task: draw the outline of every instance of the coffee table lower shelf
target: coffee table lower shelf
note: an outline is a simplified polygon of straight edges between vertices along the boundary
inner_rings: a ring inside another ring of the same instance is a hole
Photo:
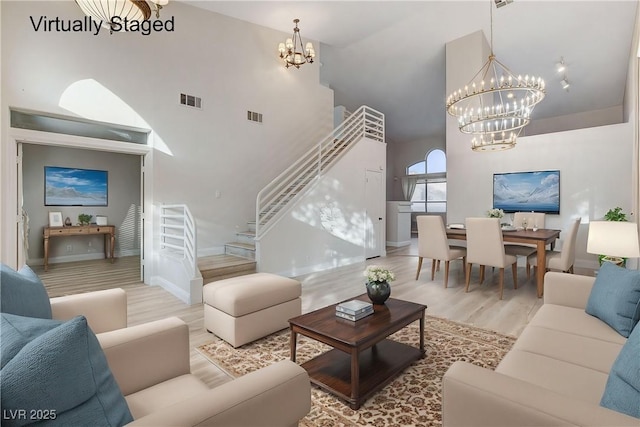
[[[351,354],[335,349],[328,351],[300,365],[306,369],[313,384],[331,393],[348,402],[352,409],[358,409],[367,398],[390,382],[407,367],[411,365],[414,361],[424,357],[424,352],[417,348],[388,339],[386,339],[359,353],[359,381],[356,387],[356,394],[352,396],[351,370]]]

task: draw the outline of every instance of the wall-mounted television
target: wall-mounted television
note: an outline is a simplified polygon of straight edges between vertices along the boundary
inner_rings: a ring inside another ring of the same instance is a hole
[[[61,167],[45,166],[44,169],[45,189],[44,202],[45,206],[108,206],[108,171]]]
[[[493,177],[493,208],[502,210],[507,213],[520,212],[541,212],[551,214],[560,214],[560,170],[538,171],[503,173],[495,173]]]

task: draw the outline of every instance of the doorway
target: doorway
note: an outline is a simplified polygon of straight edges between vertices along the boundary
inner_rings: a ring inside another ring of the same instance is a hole
[[[365,229],[365,258],[372,258],[384,255],[385,230],[384,211],[384,197],[383,174],[378,171],[366,170],[365,183],[365,203],[366,208]]]

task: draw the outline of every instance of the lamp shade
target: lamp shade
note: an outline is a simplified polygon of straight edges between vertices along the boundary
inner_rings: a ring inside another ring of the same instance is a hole
[[[628,222],[606,221],[591,221],[589,227],[587,245],[587,253],[599,254],[616,257],[633,258],[640,257],[640,249],[637,224]]]

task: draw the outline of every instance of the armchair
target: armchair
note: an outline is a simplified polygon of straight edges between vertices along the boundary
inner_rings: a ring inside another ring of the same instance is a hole
[[[189,330],[187,324],[176,316],[131,327],[126,326],[127,312],[126,293],[121,288],[50,299],[54,319],[65,320],[81,314],[87,318],[89,325],[96,334],[114,377],[124,395],[134,420],[130,425],[151,426],[217,426],[294,426],[310,411],[310,382],[305,370],[291,361],[282,361],[211,389],[190,372]]]

